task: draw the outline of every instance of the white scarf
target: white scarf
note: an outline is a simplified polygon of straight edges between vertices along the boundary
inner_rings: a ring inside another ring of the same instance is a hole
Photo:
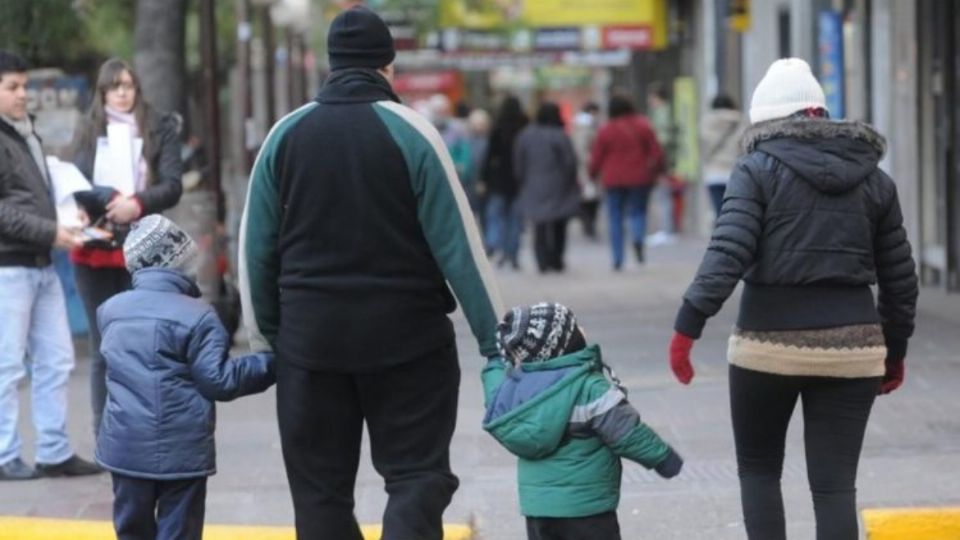
[[[106,105],[105,107],[108,123],[118,123],[130,126],[131,132],[131,136],[134,138],[140,137],[139,127],[134,113],[125,113],[112,108]],[[149,170],[147,162],[143,154],[139,156],[138,164],[134,171],[135,188],[137,192],[144,190],[147,186],[149,175]],[[146,152],[146,147],[143,151]]]

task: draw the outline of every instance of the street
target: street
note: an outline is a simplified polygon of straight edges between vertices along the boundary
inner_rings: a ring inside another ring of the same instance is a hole
[[[622,273],[611,272],[607,244],[587,241],[573,222],[565,274],[537,275],[528,248],[523,254],[522,271],[496,270],[506,306],[546,300],[563,302],[574,310],[590,341],[601,344],[605,358],[630,391],[629,397],[646,422],[677,448],[687,462],[680,476],[668,482],[634,464],[625,464],[619,516],[624,539],[744,539],[727,395],[725,343],[736,314],[736,296],[708,326],[694,348],[695,379],[689,388],[676,383],[668,368],[666,352],[677,307],[705,246],[704,239],[684,238],[678,244],[648,248],[648,263],[641,268],[629,263]],[[916,337],[909,344],[905,387],[877,400],[867,432],[859,478],[859,507],[863,508],[960,504],[960,358],[960,300],[933,289],[921,293]],[[292,525],[293,514],[281,457],[272,391],[218,406],[218,474],[209,481],[206,523]],[[445,516],[445,523],[474,523],[484,540],[519,540],[525,537],[523,518],[518,514],[514,459],[480,428],[483,411],[479,375],[482,364],[464,318],[455,315],[462,371],[459,421],[452,448],[452,462],[462,484]],[[90,478],[45,480],[0,484],[0,515],[32,516],[108,520],[111,514],[111,488],[108,474]],[[813,538],[813,513],[806,484],[800,415],[796,413],[789,436],[782,484],[791,538]],[[89,364],[82,346],[70,385],[70,433],[80,456],[93,456],[88,386]],[[379,523],[385,500],[381,479],[371,467],[366,449],[356,488],[356,512],[360,523]],[[24,458],[33,461],[28,392],[21,386],[21,429],[25,436]]]

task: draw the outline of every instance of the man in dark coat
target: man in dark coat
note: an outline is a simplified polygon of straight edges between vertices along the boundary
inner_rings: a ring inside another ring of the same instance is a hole
[[[76,456],[71,448],[66,432],[68,378],[74,364],[74,354],[62,287],[51,261],[51,248],[71,249],[82,244],[77,232],[58,225],[51,184],[41,144],[26,109],[27,64],[21,57],[0,49],[0,480],[24,480],[45,476],[84,475],[100,472],[96,466]],[[36,470],[24,463],[20,457],[21,443],[17,430],[18,408],[18,383],[25,375],[24,358],[28,353],[32,361],[31,384],[34,425],[37,433]]]
[[[359,6],[341,13],[331,24],[328,42],[332,72],[317,98],[278,122],[266,139],[252,173],[240,238],[240,291],[252,348],[277,352],[277,407],[282,449],[293,498],[298,536],[306,539],[359,540],[363,537],[353,515],[353,494],[360,454],[362,428],[367,425],[374,467],[384,478],[389,498],[384,516],[384,540],[441,540],[442,515],[459,483],[449,465],[449,447],[456,421],[460,370],[450,317],[458,299],[484,356],[497,356],[495,325],[502,308],[471,210],[441,136],[423,116],[400,104],[391,86],[394,47],[387,25],[374,13]]]

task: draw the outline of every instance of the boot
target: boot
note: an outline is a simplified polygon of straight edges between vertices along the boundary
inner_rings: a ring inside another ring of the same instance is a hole
[[[633,245],[638,264],[639,263],[642,264],[645,262],[644,253],[644,247],[643,243],[639,242],[634,242]]]

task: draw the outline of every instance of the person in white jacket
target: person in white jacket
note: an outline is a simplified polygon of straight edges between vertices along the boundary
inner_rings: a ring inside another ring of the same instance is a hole
[[[719,215],[726,186],[739,153],[738,144],[739,136],[742,130],[742,115],[732,98],[724,94],[718,94],[712,101],[710,110],[704,115],[701,126],[701,153],[703,165],[704,182],[708,188],[715,214]]]

